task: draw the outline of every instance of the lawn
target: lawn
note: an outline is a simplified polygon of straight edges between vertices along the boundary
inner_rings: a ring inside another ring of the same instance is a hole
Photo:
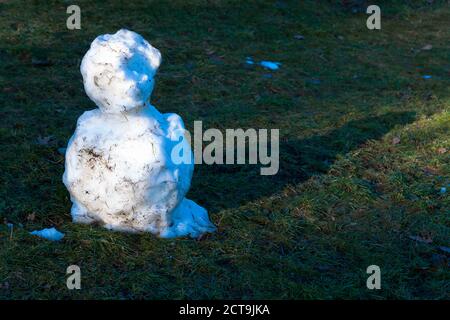
[[[4,1],[0,1],[0,144],[0,299],[225,299],[449,299],[450,285],[450,136],[450,7],[447,1],[375,1],[381,8],[381,30],[367,30],[367,14],[357,4],[365,1],[116,1],[75,1],[81,7],[81,30],[66,29],[68,1]],[[203,128],[280,128],[280,172],[273,176],[261,176],[257,165],[196,165],[189,197],[208,209],[212,221],[218,226],[218,232],[198,240],[185,238],[165,240],[146,234],[113,233],[97,226],[71,224],[69,195],[62,182],[65,158],[60,152],[74,131],[78,116],[96,106],[85,96],[78,64],[96,35],[112,33],[123,27],[138,32],[163,53],[163,62],[158,72],[152,102],[161,112],[177,112],[190,130],[195,120],[203,120]],[[29,231],[53,226],[66,234],[61,242],[53,242],[29,235]],[[66,289],[66,267],[75,264],[81,267],[82,290]],[[378,265],[381,269],[381,290],[367,290],[367,266]],[[245,63],[245,57],[282,62],[280,70],[272,71]]]

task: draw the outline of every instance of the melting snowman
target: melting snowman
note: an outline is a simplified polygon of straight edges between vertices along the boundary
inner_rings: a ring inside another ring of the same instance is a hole
[[[148,102],[154,86],[154,76],[161,62],[161,53],[137,33],[123,29],[112,35],[108,34],[99,36],[92,43],[81,64],[81,70],[85,90],[90,99],[96,103],[98,109],[84,112],[78,120],[76,130],[68,143],[63,181],[69,191],[72,204],[71,214],[74,222],[87,224],[97,222],[112,230],[131,232],[149,232],[164,238],[183,236],[197,237],[206,232],[214,232],[216,228],[210,221],[206,210],[185,197],[190,185],[194,167],[192,151],[188,142],[184,138],[179,141],[180,133],[185,131],[182,119],[177,114],[162,114]],[[173,161],[173,148],[181,143],[186,145],[181,149],[188,152],[182,157],[190,161]]]

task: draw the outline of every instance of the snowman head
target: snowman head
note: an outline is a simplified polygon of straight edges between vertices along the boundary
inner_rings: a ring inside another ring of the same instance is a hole
[[[107,34],[99,36],[93,41],[88,51],[83,58],[80,68],[86,93],[89,97],[103,112],[112,113],[125,112],[143,106],[149,99],[154,86],[154,76],[161,62],[161,55],[159,51],[148,43],[143,37],[136,33],[122,28],[114,34]]]

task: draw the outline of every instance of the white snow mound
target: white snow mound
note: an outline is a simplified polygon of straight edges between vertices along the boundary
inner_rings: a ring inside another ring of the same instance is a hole
[[[190,163],[180,163],[171,159],[171,151],[178,143],[179,132],[185,130],[182,119],[177,114],[162,114],[148,102],[155,82],[153,78],[161,60],[161,54],[137,33],[123,29],[112,35],[104,35],[97,37],[84,57],[81,67],[86,92],[99,108],[84,113],[78,120],[76,130],[68,143],[63,181],[69,191],[73,205],[71,211],[73,221],[79,223],[101,222],[107,229],[130,232],[150,232],[161,237],[171,237],[186,236],[197,237],[206,232],[213,232],[216,228],[210,221],[206,210],[184,197],[189,189],[194,167],[192,151],[189,144],[184,140],[184,149],[189,151]]]

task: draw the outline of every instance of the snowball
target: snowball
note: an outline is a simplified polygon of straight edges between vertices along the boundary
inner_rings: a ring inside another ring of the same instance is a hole
[[[209,220],[206,210],[184,197],[189,189],[194,167],[192,151],[187,141],[183,140],[183,150],[190,150],[187,163],[175,163],[171,157],[173,148],[180,143],[178,139],[180,130],[185,130],[182,119],[177,114],[162,114],[148,102],[153,85],[153,77],[161,60],[159,52],[140,36],[132,31],[120,30],[116,34],[99,36],[95,39],[83,60],[81,68],[84,80],[86,92],[99,108],[84,113],[78,120],[76,129],[67,146],[65,168],[63,181],[69,191],[73,205],[71,211],[73,221],[79,223],[101,222],[107,229],[130,232],[150,232],[162,237],[190,236],[195,237],[205,232],[213,232],[216,228]]]
[[[53,241],[57,241],[61,240],[64,236],[64,234],[60,232],[53,227],[51,228],[46,228],[39,231],[34,231],[30,232],[30,234],[34,235]]]
[[[119,113],[143,106],[150,96],[154,85],[154,76],[161,62],[161,53],[137,33],[123,29],[112,35],[108,34],[99,36],[92,43],[88,51],[83,58],[80,69],[83,77],[85,91],[89,97],[102,111],[110,113]]]

